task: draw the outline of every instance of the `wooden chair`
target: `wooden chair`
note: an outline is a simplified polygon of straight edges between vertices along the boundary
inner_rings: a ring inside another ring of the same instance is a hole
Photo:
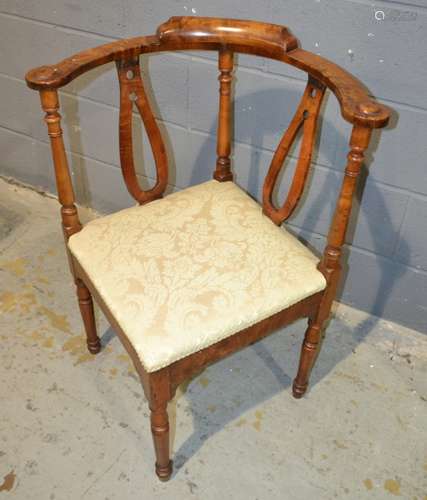
[[[208,365],[258,340],[301,317],[308,318],[297,375],[293,384],[293,395],[299,399],[306,391],[310,373],[318,352],[322,326],[329,315],[341,269],[340,260],[357,180],[373,128],[385,127],[389,118],[389,110],[371,98],[361,83],[341,68],[319,56],[301,49],[287,28],[277,25],[241,20],[194,17],[173,17],[159,27],[155,35],[118,41],[79,53],[53,66],[41,66],[26,74],[27,86],[39,91],[50,138],[63,226],[70,266],[77,288],[78,300],[86,332],[88,350],[95,355],[101,347],[95,324],[92,297],[96,300],[114,328],[131,358],[141,379],[151,412],[151,426],[156,456],[155,471],[161,480],[168,480],[172,471],[169,449],[169,430],[167,406],[179,385]],[[213,180],[162,198],[168,179],[168,162],[163,141],[144,89],[139,64],[140,54],[175,50],[216,50],[219,54],[219,112],[217,142],[217,160]],[[62,137],[57,90],[83,73],[111,61],[116,62],[120,89],[120,160],[126,186],[139,205],[93,221],[82,227],[78,215]],[[236,186],[230,166],[231,104],[234,52],[258,55],[287,63],[308,73],[308,82],[295,115],[277,147],[264,183],[262,207]],[[294,211],[302,194],[310,165],[319,112],[326,87],[330,88],[338,99],[343,117],[353,125],[347,165],[324,252],[320,262],[292,235],[279,227]],[[153,188],[145,191],[139,187],[133,160],[131,116],[134,102],[144,123],[152,149],[157,170],[157,179]],[[272,194],[281,168],[291,146],[301,128],[302,139],[296,170],[285,202],[277,209],[272,200]]]

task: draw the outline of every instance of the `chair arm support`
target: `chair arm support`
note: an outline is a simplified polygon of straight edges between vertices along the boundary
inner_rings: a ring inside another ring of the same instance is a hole
[[[75,233],[81,230],[82,226],[79,220],[77,209],[75,205],[75,200],[71,176],[65,151],[62,134],[61,121],[61,116],[59,112],[59,105],[58,94],[56,90],[45,90],[40,92],[41,104],[45,114],[45,122],[47,126],[51,144],[52,157],[53,161],[59,201],[61,205],[62,226],[66,240]]]
[[[320,262],[318,268],[324,275],[329,285],[336,286],[341,269],[340,260],[343,244],[344,244],[358,178],[363,163],[364,153],[368,146],[372,132],[372,128],[355,125],[353,128],[350,141],[350,150],[347,157],[347,163],[340,191],[336,205],[335,210],[328,234],[327,244]]]
[[[370,96],[365,86],[356,78],[339,66],[322,57],[298,48],[287,53],[283,58],[283,60],[307,72],[330,88],[336,96],[340,104],[342,114],[345,120],[356,125],[360,125],[372,128],[381,128],[387,125],[390,117],[390,110]]]

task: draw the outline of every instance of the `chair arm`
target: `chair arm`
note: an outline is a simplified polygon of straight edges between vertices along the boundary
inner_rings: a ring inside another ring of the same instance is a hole
[[[80,75],[91,69],[104,64],[121,58],[125,56],[136,56],[145,51],[150,52],[153,46],[158,44],[158,40],[156,36],[144,36],[124,40],[120,40],[83,51],[65,59],[54,65],[37,67],[29,71],[25,76],[26,83],[31,88],[38,91],[50,89],[57,89],[67,84]]]
[[[365,86],[356,78],[339,66],[322,57],[299,48],[287,53],[283,58],[283,60],[309,73],[330,88],[336,96],[340,104],[342,114],[344,119],[354,124],[365,126],[372,128],[381,128],[387,125],[390,117],[390,110],[370,96]]]
[[[307,72],[330,88],[336,96],[340,104],[343,117],[351,123],[374,128],[384,127],[388,122],[390,115],[389,109],[385,106],[376,102],[369,94],[363,84],[349,73],[333,63],[317,55],[298,48],[294,48],[294,39],[283,27],[273,26],[281,30],[272,41],[265,39],[261,40],[271,53],[265,55],[292,65]],[[174,26],[181,18],[173,18],[159,28],[159,33],[154,35],[121,40],[83,51],[63,60],[57,64],[49,66],[43,66],[30,70],[25,77],[28,87],[37,90],[56,89],[65,85],[81,74],[100,65],[125,57],[131,58],[143,53],[177,49],[179,45],[184,43],[185,38],[198,38],[191,32],[175,36],[175,31],[165,29]],[[211,36],[215,38],[214,49],[218,48],[220,37],[216,32]],[[279,55],[270,46],[276,49],[280,38],[282,46]],[[200,48],[210,40],[210,37],[200,37],[203,42]],[[258,27],[258,31],[265,26],[261,23],[248,23]],[[247,47],[243,47],[242,52],[251,52]],[[183,18],[188,24],[193,18]],[[261,52],[259,47],[255,52]]]

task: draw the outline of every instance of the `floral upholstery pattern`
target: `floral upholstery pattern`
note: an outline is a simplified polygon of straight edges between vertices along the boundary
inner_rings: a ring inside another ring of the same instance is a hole
[[[71,237],[68,244],[71,252],[83,268],[134,347],[145,369],[149,372],[155,371],[221,340],[276,313],[325,288],[327,283],[316,267],[318,259],[291,234],[275,225],[269,218],[263,215],[261,207],[233,182],[218,182],[213,180],[186,189],[145,205],[130,208],[89,222],[82,230]]]

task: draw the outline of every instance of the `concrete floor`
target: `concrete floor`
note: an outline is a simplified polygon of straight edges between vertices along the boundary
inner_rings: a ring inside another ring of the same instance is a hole
[[[340,305],[327,331],[327,338],[312,377],[311,391],[299,402],[291,397],[290,384],[295,372],[304,325],[302,321],[209,368],[180,390],[170,407],[175,473],[168,483],[160,483],[154,474],[147,405],[130,361],[103,317],[98,317],[104,350],[94,358],[85,349],[83,330],[65,257],[56,201],[25,189],[0,181],[0,399],[0,498],[39,499],[233,499],[389,499],[395,497],[423,500],[427,499],[427,336]]]

